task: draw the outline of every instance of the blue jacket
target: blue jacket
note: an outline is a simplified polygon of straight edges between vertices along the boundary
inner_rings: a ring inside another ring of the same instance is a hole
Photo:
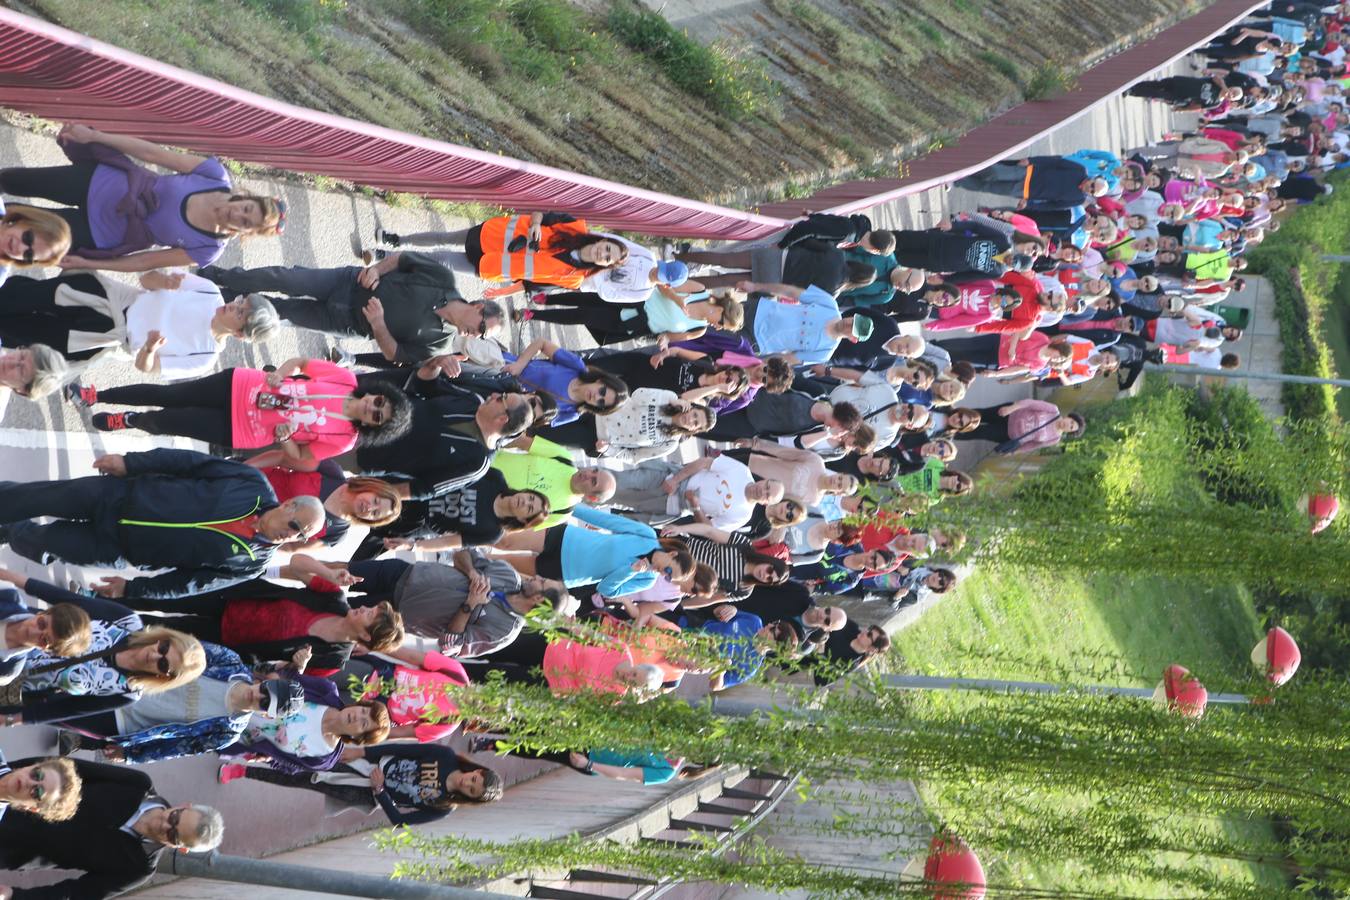
[[[175,598],[208,591],[262,575],[270,561],[275,545],[260,538],[250,540],[210,527],[267,511],[279,505],[274,491],[262,473],[254,467],[190,450],[159,449],[125,455],[127,471],[122,499],[110,509],[101,510],[96,522],[114,536],[126,560],[134,566],[171,569],[160,575],[129,580],[125,595],[130,598]]]
[[[572,511],[572,516],[586,523],[607,530],[600,532],[573,526],[565,529],[561,549],[563,581],[569,588],[598,582],[598,592],[606,597],[615,597],[644,590],[653,586],[658,578],[652,571],[634,572],[631,567],[635,561],[660,548],[658,535],[650,526],[619,515],[601,511],[579,504]]]

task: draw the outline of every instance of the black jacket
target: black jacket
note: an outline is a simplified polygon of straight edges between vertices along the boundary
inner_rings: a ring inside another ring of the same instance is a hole
[[[357,461],[363,473],[392,476],[391,480],[409,481],[413,499],[423,499],[461,488],[478,480],[487,472],[494,451],[486,445],[475,421],[476,410],[486,401],[488,395],[456,383],[442,376],[429,382],[413,374],[404,389],[414,400],[411,426],[406,434],[391,443],[357,449]]]
[[[836,294],[847,281],[847,258],[843,250],[826,241],[807,239],[794,244],[788,251],[783,266],[782,279],[783,283],[805,288],[813,285],[831,294]]]
[[[249,465],[189,450],[161,449],[124,455],[127,471],[121,501],[94,512],[93,522],[115,540],[127,562],[140,567],[172,569],[158,576],[129,579],[126,590],[127,598],[170,598],[213,590],[261,575],[271,560],[274,545],[260,538],[248,540],[208,527],[208,523],[230,522],[272,509],[279,505],[274,491],[261,471]]]
[[[795,222],[778,242],[778,247],[786,249],[792,247],[805,240],[819,240],[835,245],[842,243],[858,243],[864,235],[873,229],[871,221],[866,215],[856,214],[846,216],[823,213],[811,213],[804,219]]]
[[[10,809],[0,821],[0,864],[11,870],[42,857],[53,867],[84,871],[82,876],[39,888],[23,888],[13,891],[15,900],[101,900],[138,887],[150,878],[164,846],[140,839],[120,830],[146,800],[156,799],[150,778],[142,771],[121,766],[73,760],[83,783],[82,798],[74,818],[60,823],[45,822],[35,815]],[[38,758],[13,763],[16,768],[36,762]]]

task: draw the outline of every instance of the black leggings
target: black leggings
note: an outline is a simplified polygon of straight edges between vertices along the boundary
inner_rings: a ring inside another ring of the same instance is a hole
[[[222,644],[222,620],[220,616],[191,614],[189,615],[165,616],[142,615],[141,619],[145,627],[162,627],[174,629],[192,635],[200,640],[218,644]]]
[[[64,166],[50,167],[19,167],[0,170],[0,192],[16,196],[47,199],[66,207],[50,210],[68,222],[72,234],[72,251],[77,252],[82,249],[96,249],[85,207],[88,197],[90,183],[97,165],[93,162],[83,162]]]
[[[942,349],[947,351],[953,361],[966,361],[977,369],[998,369],[1001,344],[1001,336],[997,334],[984,334],[970,337],[946,339],[932,342]]]
[[[197,379],[165,384],[138,384],[99,390],[97,402],[130,406],[153,406],[161,409],[137,413],[130,426],[152,434],[178,435],[227,447],[233,447],[232,394],[233,369],[226,370]]]
[[[245,766],[245,778],[288,787],[312,790],[334,798],[349,806],[367,808],[373,808],[377,803],[370,788],[357,785],[333,784],[323,781],[314,781],[309,773],[292,774],[258,766]],[[356,771],[340,763],[332,771]]]
[[[513,642],[482,658],[462,661],[466,672],[474,681],[485,681],[489,672],[500,671],[508,682],[517,683],[542,684],[546,683],[541,671],[547,640],[543,633],[523,631]]]
[[[595,341],[602,346],[652,334],[645,312],[640,305],[611,303],[603,300],[599,294],[587,292],[563,292],[545,295],[546,305],[533,311],[533,319],[558,324],[585,326]],[[635,316],[624,320],[621,316],[624,311],[635,312]]]
[[[85,306],[57,306],[55,295],[59,287],[65,284],[82,293],[106,296],[103,286],[95,276],[84,272],[48,279],[37,279],[19,275],[11,276],[0,288],[0,344],[11,347],[41,343],[50,346],[70,360],[86,360],[97,354],[99,349],[72,352],[68,349],[70,332],[107,333],[114,328],[114,321],[104,314]]]

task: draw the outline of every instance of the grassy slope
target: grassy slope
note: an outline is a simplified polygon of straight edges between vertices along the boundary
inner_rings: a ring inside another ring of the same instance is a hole
[[[1181,584],[1159,577],[1142,577],[1124,584],[1110,579],[981,570],[969,577],[956,592],[913,627],[897,635],[898,667],[907,671],[979,677],[1043,679],[1047,665],[1072,670],[1078,680],[1134,686],[1153,686],[1165,665],[1178,661],[1199,674],[1237,672],[1246,664],[1246,652],[1260,637],[1259,623],[1247,591],[1231,584],[1213,587]],[[1157,886],[1126,878],[1103,886],[1099,877],[1083,872],[1070,860],[1053,865],[1008,858],[987,860],[991,881],[1031,884],[1046,887],[1108,889],[1135,896],[1156,896]],[[951,801],[940,784],[922,785],[924,800],[946,818],[957,822],[966,812]],[[1214,823],[1214,827],[1269,837],[1267,824],[1230,821]],[[1230,871],[1263,880],[1275,876],[1243,867]],[[1077,799],[1063,797],[1065,815],[1073,815]]]
[[[605,23],[610,0],[594,0],[593,14],[558,0],[96,0],[24,0],[23,8],[112,43],[272,96],[385,125],[656,189],[713,199],[807,193],[819,180],[850,169],[874,176],[894,173],[875,162],[901,146],[964,131],[1012,99],[1045,61],[1070,65],[1119,40],[1199,5],[1199,0],[1073,1],[1013,0],[770,0],[746,19],[744,46],[729,36],[727,77],[740,77],[727,91],[758,90],[756,72],[776,82],[777,99],[739,121],[673,85],[654,62],[625,48]]]

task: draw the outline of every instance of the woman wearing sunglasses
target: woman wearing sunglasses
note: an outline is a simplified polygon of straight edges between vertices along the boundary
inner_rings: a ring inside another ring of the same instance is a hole
[[[753,547],[749,538],[741,533],[724,531],[708,525],[694,523],[680,526],[671,526],[661,530],[664,536],[684,536],[691,555],[696,561],[710,566],[718,575],[718,588],[711,597],[697,601],[686,600],[682,607],[688,609],[735,601],[748,597],[757,586],[780,584],[788,579],[789,566],[781,559],[760,552]]]
[[[107,134],[83,125],[66,124],[57,138],[72,164],[45,168],[8,168],[0,171],[0,190],[13,195],[44,198],[63,205],[56,212],[70,228],[72,253],[63,262],[64,267],[137,272],[172,266],[206,265],[216,260],[232,237],[251,235],[279,236],[284,226],[285,204],[280,199],[233,192],[230,175],[217,158],[179,152],[133,137]],[[173,174],[162,174],[142,167],[141,162],[169,170]]]
[[[651,588],[662,575],[673,583],[686,581],[694,572],[694,562],[684,542],[677,538],[661,538],[650,526],[625,517],[578,505],[572,511],[571,516],[593,529],[564,524],[543,530],[525,531],[507,535],[496,543],[499,556],[525,575],[537,575],[562,581],[569,588],[598,583],[597,592],[606,597],[617,597]]]
[[[84,609],[91,619],[89,653],[66,659],[43,651],[30,656],[23,675],[11,685],[0,709],[0,722],[8,726],[74,719],[127,706],[144,696],[162,693],[195,680],[205,670],[205,653],[197,638],[169,628],[146,627],[138,614],[118,602],[82,596],[42,581],[0,568],[0,578],[49,604],[70,603]]]
[[[64,220],[51,211],[20,204],[5,205],[0,199],[0,284],[4,283],[14,268],[39,267],[59,264],[70,246],[70,231]]]
[[[48,822],[68,821],[76,813],[81,797],[81,780],[72,761],[64,759],[46,759],[12,768],[0,751],[0,818],[11,807],[15,810],[33,814]]]
[[[293,358],[271,372],[245,368],[228,369],[203,378],[167,385],[139,384],[101,390],[88,386],[71,385],[66,394],[77,405],[111,404],[160,407],[146,412],[98,413],[92,417],[93,426],[102,432],[134,428],[154,434],[178,435],[237,449],[258,449],[278,442],[280,449],[254,456],[249,462],[258,467],[277,466],[304,471],[316,470],[320,461],[356,447],[378,446],[398,439],[411,424],[411,405],[403,391],[378,378],[359,379],[349,370],[324,360]]]

